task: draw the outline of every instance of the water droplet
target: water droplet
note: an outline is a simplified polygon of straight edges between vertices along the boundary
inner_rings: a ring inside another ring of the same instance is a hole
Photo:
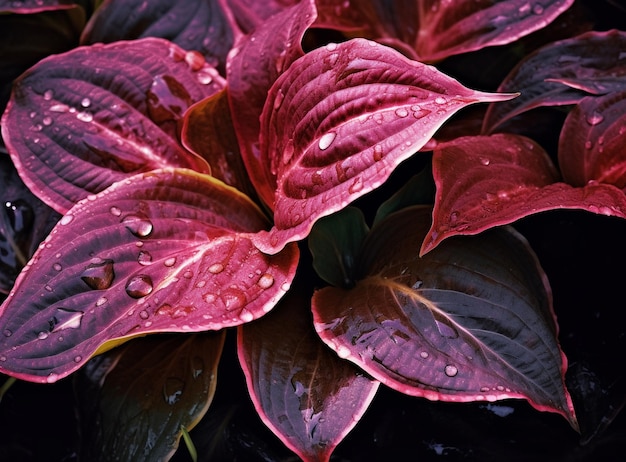
[[[81,278],[91,289],[100,290],[108,289],[113,283],[115,276],[113,259],[106,259],[94,258],[81,274]]]
[[[442,96],[439,96],[435,98],[435,103],[438,104],[442,105],[447,103],[447,99],[446,98]]]
[[[335,139],[336,137],[336,133],[334,132],[329,132],[320,137],[318,145],[320,150],[326,150],[332,143]]]
[[[444,371],[447,376],[452,377],[456,376],[458,373],[458,368],[452,365],[446,365]]]
[[[520,14],[521,15],[525,15],[530,12],[531,8],[530,4],[529,3],[525,3],[525,4],[519,7],[518,10]]]
[[[82,360],[82,356],[78,355],[74,357],[74,362],[76,363],[80,363]]]
[[[93,120],[93,114],[87,111],[81,111],[76,114],[76,118],[81,121],[87,123],[92,122]]]
[[[183,274],[183,278],[187,279],[191,279],[193,276],[193,272],[189,270],[186,270]]]
[[[258,285],[263,289],[267,289],[271,287],[274,283],[274,278],[271,274],[267,273],[265,273],[260,277],[258,281]]]
[[[54,94],[53,90],[49,89],[43,93],[43,96],[44,100],[48,101],[52,99],[54,95]]]
[[[49,384],[55,383],[58,379],[58,374],[54,373],[51,373],[47,376],[46,381]]]
[[[48,320],[50,332],[56,332],[67,329],[76,329],[80,327],[84,313],[81,311],[63,308],[57,308],[54,316]]]
[[[88,98],[86,97],[81,100],[81,106],[85,108],[89,107],[91,104],[91,100]]]
[[[541,15],[544,11],[544,10],[543,6],[537,3],[537,4],[534,5],[532,9],[534,14],[539,15]]]
[[[150,235],[153,230],[153,224],[144,214],[138,213],[136,214],[131,214],[124,217],[121,221],[132,234],[138,237],[144,238]]]
[[[357,193],[362,190],[363,186],[363,182],[360,176],[354,178],[353,183],[349,186],[348,191],[351,195]]]
[[[127,282],[125,289],[128,295],[133,298],[141,298],[146,296],[151,293],[153,289],[153,285],[151,277],[149,275],[142,274],[131,277]]]
[[[53,269],[56,271],[61,271],[62,269],[62,265],[59,263],[54,263],[53,265]]]
[[[485,166],[488,166],[490,163],[490,159],[485,157],[480,157],[480,163]]]
[[[245,324],[254,320],[254,316],[253,313],[247,310],[243,309],[240,313],[239,317]]]
[[[336,348],[336,352],[337,354],[340,358],[345,359],[349,357],[350,355],[350,349],[347,347],[343,345],[337,345]]]
[[[43,331],[38,333],[38,339],[43,340],[47,339],[50,333]]]
[[[70,214],[66,214],[60,219],[59,223],[62,225],[66,225],[72,222],[74,217],[74,216]]]
[[[275,97],[273,105],[274,110],[278,110],[282,104],[282,103],[284,99],[284,95],[283,91],[279,89],[275,96]]]
[[[599,124],[604,121],[604,116],[601,114],[597,112],[593,112],[593,113],[588,115],[586,118],[587,123],[592,126],[598,125]]]
[[[383,159],[384,155],[383,149],[382,146],[378,144],[374,146],[373,151],[373,159],[376,163],[377,162]]]
[[[175,265],[176,261],[176,257],[171,257],[164,260],[164,266],[169,267],[171,267]]]
[[[199,51],[192,50],[185,53],[184,59],[185,61],[192,71],[197,71],[201,69],[205,64],[205,60],[203,55]]]
[[[165,381],[163,388],[163,395],[166,403],[172,405],[179,401],[184,390],[185,383],[182,379],[175,377],[168,377]]]
[[[47,116],[42,119],[42,122],[44,126],[49,126],[53,123],[53,119],[49,116]]]
[[[420,352],[420,357],[424,359],[425,359],[429,357],[429,353],[425,351],[421,351],[423,352]]]
[[[139,313],[139,317],[142,319],[148,319],[149,315],[149,313],[145,310],[141,310]]]
[[[111,214],[117,217],[121,216],[122,212],[121,209],[115,206],[111,206],[110,209],[109,208]]]
[[[333,42],[326,44],[326,47],[328,51],[332,51],[336,50],[337,46],[337,43],[331,43]]]
[[[409,114],[409,112],[404,108],[400,108],[395,111],[395,114],[399,117],[403,118],[408,116]]]
[[[224,265],[220,263],[215,263],[208,268],[208,271],[213,274],[217,274],[221,273],[224,269]]]
[[[101,297],[96,301],[95,306],[97,307],[101,306],[107,302],[109,300],[105,297]]]
[[[147,251],[140,251],[137,259],[138,263],[144,266],[150,265],[151,264],[153,259],[151,254]]]
[[[247,302],[247,298],[245,293],[241,290],[234,287],[232,287],[227,289],[222,292],[221,297],[226,309],[230,311],[238,310],[245,306]]]

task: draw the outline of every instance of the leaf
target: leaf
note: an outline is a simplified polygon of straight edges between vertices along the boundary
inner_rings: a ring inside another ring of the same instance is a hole
[[[169,460],[176,450],[182,434],[181,426],[188,430],[194,427],[205,414],[211,403],[215,392],[217,369],[225,338],[225,330],[221,332],[170,336],[153,336],[132,341],[120,349],[109,353],[115,358],[104,375],[100,367],[104,364],[101,359],[86,365],[77,389],[82,415],[83,434],[81,459],[93,461],[108,460]]]
[[[483,124],[483,134],[489,134],[514,117],[538,107],[547,106],[558,106],[576,104],[589,93],[599,95],[614,91],[622,91],[626,89],[624,78],[626,74],[626,55],[622,52],[626,46],[626,32],[613,30],[602,32],[588,32],[575,37],[551,43],[525,57],[508,75],[499,87],[498,91],[518,91],[522,94],[514,100],[500,104],[489,106]]]
[[[238,352],[250,394],[260,418],[281,440],[289,448],[305,461],[328,461],[332,452],[360,419],[376,393],[379,383],[365,376],[350,363],[337,358],[317,337],[311,326],[308,300],[303,289],[289,292],[272,313],[262,319],[238,328]]]
[[[525,397],[536,409],[562,414],[575,429],[577,425],[571,400],[563,382],[567,363],[559,346],[550,288],[536,258],[525,240],[510,228],[493,230],[472,238],[450,240],[424,257],[418,257],[420,244],[428,229],[430,218],[430,207],[416,206],[391,215],[374,227],[364,246],[361,263],[363,273],[355,288],[348,290],[329,287],[316,291],[312,303],[315,328],[322,339],[342,357],[349,359],[381,382],[406,394],[437,400],[461,402]]]
[[[265,253],[277,253],[286,243],[306,237],[315,221],[338,210],[381,185],[398,165],[425,145],[444,122],[461,109],[473,103],[504,100],[515,96],[510,94],[485,93],[472,90],[429,66],[410,60],[391,48],[363,39],[355,39],[339,44],[330,44],[312,51],[292,64],[271,88],[261,119],[261,160],[275,177],[277,185],[274,202],[274,226],[270,232],[258,233],[254,243]]]
[[[21,14],[32,14],[47,11],[51,11],[71,9],[78,6],[78,2],[70,0],[22,0],[18,1],[12,0],[0,0],[0,14],[10,13]]]
[[[58,214],[37,199],[22,183],[8,155],[0,152],[0,205],[0,259],[0,293],[8,294],[14,283],[16,277],[35,251],[41,242],[60,218]]]
[[[243,34],[250,34],[258,28],[263,26],[271,17],[297,4],[300,0],[267,0],[260,2],[245,0],[225,0],[225,6],[231,14],[235,22]]]
[[[51,56],[39,62],[16,81],[12,97],[2,118],[2,135],[20,175],[29,188],[45,202],[59,212],[64,213],[77,201],[133,174],[168,166],[195,169],[202,172],[208,172],[206,162],[182,148],[177,138],[177,125],[187,107],[222,88],[224,84],[216,70],[208,66],[197,53],[187,52],[163,39],[146,38],[141,40],[77,48],[64,54]]]
[[[74,372],[96,352],[101,352],[130,338],[154,332],[188,332],[214,330],[250,321],[263,315],[272,308],[288,289],[297,265],[299,249],[294,245],[274,257],[259,252],[249,240],[250,233],[267,226],[266,220],[255,204],[242,194],[211,177],[187,170],[166,169],[137,175],[115,184],[96,196],[80,202],[63,217],[20,275],[14,289],[0,309],[0,372],[31,381],[52,382]]]
[[[228,92],[232,118],[240,146],[242,157],[252,183],[260,199],[271,208],[274,200],[275,179],[259,150],[260,117],[268,95],[268,91],[276,79],[291,63],[304,54],[301,44],[303,36],[316,17],[315,7],[312,0],[304,0],[279,12],[268,19],[254,32],[239,39],[230,53],[227,65]]]
[[[194,50],[202,54],[208,63],[220,71],[224,76],[226,56],[234,42],[234,34],[218,0],[189,0],[182,2],[174,2],[167,0],[152,0],[146,4],[143,0],[106,0],[96,11],[89,21],[81,37],[81,44],[86,45],[100,42],[109,43],[117,41],[151,37],[163,38],[169,40],[185,50]]]
[[[579,189],[558,181],[558,175],[546,152],[534,141],[518,135],[498,134],[488,137],[467,137],[441,144],[436,148],[433,158],[433,174],[437,189],[431,230],[427,235],[421,250],[422,255],[429,252],[445,239],[454,235],[473,235],[493,227],[511,223],[529,215],[556,209],[579,209],[604,215],[626,218],[626,197],[623,192],[611,185],[592,182]]]
[[[314,225],[308,238],[308,246],[313,258],[312,265],[319,276],[331,285],[342,287],[349,287],[353,285],[356,271],[356,263],[362,243],[369,231],[365,218],[360,209],[349,206],[340,211],[321,219]]]
[[[563,125],[559,140],[559,164],[565,181],[575,186],[584,186],[590,181],[594,181],[613,185],[623,190],[626,188],[626,153],[624,149],[626,142],[626,85],[623,92],[613,92],[603,96],[593,97],[587,97],[581,100],[579,104],[570,111]]]
[[[181,143],[187,149],[205,159],[211,167],[211,175],[251,197],[255,197],[255,192],[248,177],[241,155],[229,108],[226,88],[213,95],[194,104],[185,112],[181,130]]]

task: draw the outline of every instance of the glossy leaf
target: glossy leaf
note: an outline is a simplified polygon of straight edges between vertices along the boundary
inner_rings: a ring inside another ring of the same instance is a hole
[[[490,136],[460,138],[437,146],[433,158],[433,172],[437,189],[432,227],[422,246],[422,254],[432,250],[443,240],[454,235],[473,235],[493,227],[511,223],[526,216],[548,210],[563,209],[579,209],[601,214],[626,218],[626,197],[622,191],[611,185],[592,182],[578,188],[559,181],[556,170],[544,150],[532,140],[517,135],[497,134]]]
[[[186,149],[204,158],[209,164],[211,168],[211,175],[245,193],[250,197],[255,197],[255,191],[251,184],[241,157],[236,134],[233,125],[226,90],[224,89],[211,96],[200,101],[191,106],[185,113],[181,131],[181,142]]]
[[[417,206],[391,215],[373,228],[362,253],[362,276],[353,289],[324,288],[315,293],[312,304],[315,328],[322,339],[342,357],[349,359],[386,385],[404,393],[436,400],[463,402],[525,397],[536,409],[560,413],[577,429],[577,425],[571,400],[564,383],[567,362],[558,342],[550,289],[544,274],[526,241],[510,228],[494,230],[475,237],[451,240],[424,257],[418,257],[421,242],[429,228],[430,207]]]
[[[0,14],[10,13],[21,14],[32,14],[47,11],[62,10],[74,8],[78,5],[78,2],[71,0],[21,0],[17,1],[13,0],[0,0]]]
[[[626,145],[626,84],[623,92],[613,92],[603,96],[584,98],[568,115],[561,132],[559,142],[559,164],[565,181],[575,186],[584,186],[590,181],[611,184],[623,190],[626,190],[626,153],[624,149]]]
[[[604,32],[590,32],[571,38],[552,43],[528,55],[512,70],[499,87],[497,91],[518,91],[522,94],[517,99],[488,107],[483,126],[483,133],[490,133],[514,117],[538,107],[570,105],[577,103],[589,93],[599,95],[614,91],[623,91],[626,87],[624,78],[626,74],[626,56],[623,52],[626,46],[626,32],[613,30]]]
[[[337,358],[316,336],[310,321],[309,300],[304,290],[290,291],[273,312],[256,322],[240,326],[238,330],[238,347],[240,362],[245,374],[249,392],[259,415],[266,425],[292,450],[304,461],[327,461],[337,445],[358,422],[376,393],[379,383],[366,376],[350,363]]]
[[[207,65],[198,53],[185,51],[166,40],[149,38],[141,40],[83,47],[44,59],[16,80],[12,96],[2,119],[2,135],[20,175],[29,188],[50,206],[63,213],[79,200],[133,174],[164,167],[192,168],[202,172],[208,172],[207,162],[183,149],[177,138],[177,125],[187,107],[223,88],[224,83],[215,69]]]
[[[157,37],[167,39],[186,50],[194,50],[201,53],[209,63],[224,75],[226,56],[234,42],[234,35],[218,0],[188,0],[181,2],[173,2],[169,0],[151,0],[147,2],[140,0],[105,0],[88,22],[81,38],[81,44],[109,43],[121,40],[128,40],[149,37]]]
[[[81,459],[93,461],[114,460],[169,460],[177,448],[181,437],[181,427],[190,431],[205,414],[211,403],[215,392],[217,372],[225,337],[225,331],[220,332],[171,336],[154,336],[135,340],[107,354],[113,358],[108,367],[100,356],[86,365],[77,389],[83,420],[83,431]]]
[[[294,245],[274,257],[259,252],[250,241],[249,233],[267,227],[267,222],[257,207],[244,195],[213,178],[187,170],[167,169],[137,175],[79,203],[64,216],[42,244],[18,279],[14,289],[0,309],[0,372],[31,381],[52,382],[76,370],[97,351],[102,351],[129,338],[153,332],[182,332],[215,330],[251,321],[269,311],[285,293],[294,275],[298,259],[298,248]]]
[[[279,251],[286,243],[305,238],[316,220],[341,209],[351,202],[381,185],[398,165],[425,145],[442,125],[459,110],[473,103],[506,100],[515,95],[473,91],[433,68],[407,58],[391,48],[363,39],[354,39],[340,44],[331,44],[312,51],[292,64],[271,88],[261,119],[261,160],[276,178],[277,188],[274,201],[274,226],[269,233],[260,233],[254,242],[263,252],[272,253]]]
[[[273,16],[289,8],[301,0],[266,0],[262,2],[246,0],[223,0],[225,6],[230,12],[235,22],[240,30],[243,34],[250,34],[258,28],[263,27],[266,22]]]
[[[305,32],[315,19],[316,15],[313,0],[304,0],[299,3],[283,10],[272,16],[251,34],[242,37],[230,52],[227,68],[228,92],[233,122],[238,138],[243,159],[251,181],[255,188],[260,199],[269,207],[273,207],[276,184],[275,179],[259,149],[260,117],[268,95],[268,91],[276,79],[293,61],[304,55],[301,42]]]

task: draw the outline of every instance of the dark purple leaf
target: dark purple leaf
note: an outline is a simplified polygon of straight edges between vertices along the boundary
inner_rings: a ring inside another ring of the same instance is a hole
[[[270,88],[276,79],[291,63],[304,54],[301,44],[304,34],[317,16],[312,0],[304,0],[299,3],[283,10],[271,17],[251,35],[241,37],[229,55],[227,68],[228,90],[232,113],[233,122],[238,138],[243,159],[251,181],[255,188],[260,199],[269,207],[273,207],[276,186],[275,179],[259,149],[260,117]]]
[[[117,41],[151,37],[165,38],[186,50],[194,50],[200,52],[211,66],[216,67],[224,76],[226,56],[234,41],[234,34],[222,10],[219,0],[190,0],[175,2],[168,0],[105,0],[89,21],[81,37],[81,44],[108,43]]]
[[[364,375],[350,363],[337,358],[317,337],[310,321],[310,299],[304,295],[304,290],[291,291],[273,312],[256,322],[238,328],[238,348],[240,361],[246,377],[249,393],[262,420],[285,444],[305,461],[328,461],[335,447],[358,422],[376,393],[379,383]]]
[[[222,0],[231,13],[234,20],[241,32],[245,34],[250,34],[265,23],[268,19],[298,3],[301,0],[265,0],[261,2],[253,0]]]
[[[559,164],[564,180],[573,186],[583,186],[592,181],[614,185],[622,190],[626,189],[626,130],[626,83],[623,91],[610,93],[604,96],[584,98],[568,115],[561,131],[559,143]]]
[[[477,234],[493,227],[511,223],[526,216],[548,210],[563,209],[580,209],[595,213],[626,218],[626,197],[622,191],[614,186],[592,182],[578,188],[558,181],[559,177],[546,152],[535,142],[522,136],[506,134],[498,134],[490,136],[465,137],[439,145],[435,150],[433,158],[433,173],[437,189],[432,227],[422,246],[422,254],[430,251],[443,240],[454,235],[468,235]]]
[[[52,382],[76,370],[95,353],[131,337],[153,332],[183,332],[215,330],[248,322],[263,315],[272,308],[288,289],[297,265],[299,248],[295,244],[276,256],[265,256],[254,247],[249,238],[251,233],[267,227],[267,221],[256,205],[240,192],[209,176],[182,169],[166,169],[138,175],[117,183],[97,195],[81,201],[61,219],[18,278],[14,289],[0,309],[0,372],[31,381]]]
[[[518,91],[522,94],[514,100],[489,107],[483,125],[483,133],[488,134],[513,117],[535,108],[543,106],[559,106],[577,103],[589,93],[599,95],[626,89],[626,55],[623,51],[626,47],[626,32],[613,30],[604,32],[590,32],[571,38],[549,44],[525,57],[509,74],[499,87],[498,91]]]
[[[24,74],[16,81],[11,99],[2,118],[2,134],[19,173],[29,188],[50,206],[63,213],[79,200],[135,173],[166,167],[191,168],[201,172],[208,171],[206,161],[182,148],[177,137],[177,127],[186,108],[219,90],[225,85],[215,69],[207,65],[197,52],[187,52],[163,39],[146,38],[141,40],[83,47],[44,59]]]
[[[221,332],[170,336],[154,336],[135,340],[86,364],[77,389],[83,420],[81,460],[102,460],[105,453],[110,460],[169,460],[179,445],[182,429],[191,430],[205,414],[215,394],[217,370],[225,338],[225,330]],[[109,366],[103,360],[110,359]]]
[[[429,228],[431,208],[427,206],[418,206],[390,215],[374,227],[363,248],[361,263],[362,277],[351,290],[328,287],[316,292],[312,302],[315,327],[322,339],[342,357],[351,360],[381,382],[401,392],[434,400],[461,402],[515,398],[525,398],[538,410],[561,413],[575,429],[577,424],[572,403],[564,383],[567,361],[559,346],[550,288],[536,258],[525,240],[511,228],[493,230],[473,238],[450,240],[423,258],[418,256],[421,243]]]
[[[310,52],[292,64],[271,88],[261,119],[261,165],[265,165],[266,177],[275,176],[277,185],[274,198],[274,228],[268,233],[260,233],[254,240],[262,251],[272,253],[280,250],[285,243],[305,238],[316,219],[342,209],[347,204],[381,185],[401,162],[414,154],[425,145],[444,122],[461,109],[473,103],[504,100],[515,96],[510,94],[487,93],[471,90],[432,67],[410,60],[391,48],[363,39],[354,39],[337,45],[333,43]]]
[[[251,197],[255,197],[255,192],[248,177],[240,152],[236,134],[233,125],[226,90],[225,88],[214,95],[194,104],[186,111],[183,121],[181,132],[181,141],[184,147],[203,158],[209,163],[211,170],[211,175]]]
[[[78,6],[78,2],[71,0],[0,0],[0,14],[12,13],[21,14],[32,14],[47,11],[72,9]]]

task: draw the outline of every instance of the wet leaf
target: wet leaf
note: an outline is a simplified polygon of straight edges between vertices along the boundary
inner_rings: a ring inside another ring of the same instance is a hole
[[[167,39],[186,50],[194,50],[202,54],[208,63],[225,75],[225,66],[226,56],[234,41],[234,34],[218,0],[187,0],[183,2],[173,2],[169,0],[152,0],[148,2],[141,0],[107,0],[99,7],[89,21],[81,37],[81,44],[109,43],[121,40],[128,40],[149,37],[155,37]]]
[[[550,288],[536,258],[525,240],[510,228],[493,230],[471,238],[450,240],[424,257],[418,257],[419,249],[430,223],[430,207],[416,206],[391,215],[374,227],[365,244],[361,259],[362,276],[353,289],[325,288],[315,293],[312,303],[315,327],[322,339],[342,357],[349,359],[386,385],[404,393],[436,400],[463,402],[525,397],[536,409],[562,414],[575,429],[577,425],[571,400],[563,382],[567,363],[558,341]]]
[[[241,37],[230,52],[227,67],[228,92],[233,122],[239,142],[242,156],[252,183],[260,199],[269,207],[273,207],[276,184],[275,179],[259,150],[260,118],[270,88],[276,79],[293,61],[304,55],[301,43],[303,36],[316,17],[315,8],[312,0],[304,0],[299,3],[283,10],[269,18],[253,33]]]
[[[23,14],[30,14],[39,13],[45,11],[64,10],[77,7],[80,2],[69,0],[21,0],[17,1],[13,0],[0,0],[0,14],[10,13]]]
[[[218,365],[224,343],[225,331],[221,332],[170,336],[154,336],[135,340],[107,354],[115,359],[107,366],[101,357],[87,364],[77,383],[77,392],[81,410],[83,436],[82,440],[81,459],[93,461],[114,460],[168,460],[178,448],[181,435],[181,427],[191,430],[204,415],[211,404],[215,391]]]
[[[300,2],[300,0],[266,0],[261,2],[246,0],[225,0],[225,5],[231,13],[233,18],[239,29],[244,34],[249,34],[253,32],[258,28],[262,28],[271,17],[283,11]]]
[[[133,174],[167,166],[189,168],[204,172],[209,170],[205,161],[185,150],[177,140],[177,126],[185,110],[194,103],[218,91],[224,84],[214,68],[208,66],[197,53],[187,52],[163,39],[146,38],[141,40],[83,47],[42,60],[16,81],[12,96],[2,119],[2,135],[19,173],[29,188],[50,206],[62,214],[79,200]]]
[[[525,57],[508,75],[499,87],[498,91],[518,91],[522,94],[514,100],[489,106],[483,125],[483,134],[492,133],[500,126],[514,117],[538,107],[570,105],[577,103],[589,93],[598,95],[625,90],[626,56],[623,51],[626,46],[626,32],[612,30],[603,32],[588,32],[575,37],[551,43]]]
[[[433,68],[407,58],[391,48],[363,39],[355,39],[339,44],[330,44],[312,51],[292,64],[271,88],[261,119],[261,160],[277,183],[274,201],[274,226],[269,233],[259,233],[254,242],[266,253],[277,252],[286,243],[306,237],[315,221],[338,210],[381,185],[398,165],[421,149],[444,122],[461,109],[473,103],[503,100],[516,96],[511,94],[485,93],[472,90]]]
[[[613,92],[599,97],[586,97],[575,107],[569,113],[563,125],[559,141],[559,164],[565,181],[572,185],[581,187],[592,181],[614,185],[622,190],[626,190],[626,153],[624,149],[626,142],[626,84],[623,92]]]
[[[422,254],[430,251],[443,240],[454,235],[472,235],[493,227],[511,223],[529,215],[556,209],[579,209],[601,214],[626,218],[626,197],[622,191],[611,185],[592,182],[578,188],[559,181],[558,174],[544,150],[532,140],[518,135],[498,134],[490,136],[460,138],[436,147],[433,159],[433,172],[437,189],[432,227],[422,246]]]
[[[258,208],[244,195],[213,178],[187,170],[167,169],[138,175],[113,185],[98,195],[80,202],[61,219],[18,278],[14,289],[0,309],[0,371],[29,381],[52,382],[76,370],[97,351],[103,351],[130,338],[154,332],[183,332],[215,330],[248,322],[263,315],[272,308],[288,289],[298,262],[298,249],[295,244],[276,256],[267,256],[258,251],[249,240],[250,233],[268,226],[266,220]]]
[[[317,337],[310,323],[309,300],[304,290],[291,291],[273,312],[261,320],[238,328],[238,347],[240,362],[245,374],[249,392],[259,415],[264,422],[285,444],[305,461],[327,461],[335,448],[358,422],[376,393],[379,383],[365,376],[353,365],[336,357]]]

